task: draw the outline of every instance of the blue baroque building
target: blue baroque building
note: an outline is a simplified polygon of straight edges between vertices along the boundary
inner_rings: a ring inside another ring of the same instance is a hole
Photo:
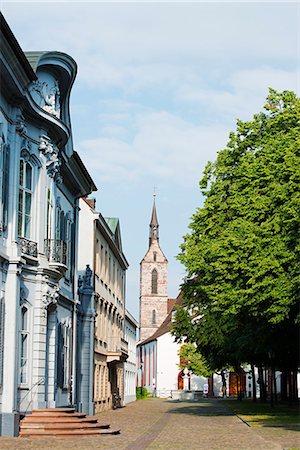
[[[82,386],[80,368],[87,355],[93,355],[93,344],[86,339],[83,344],[77,333],[93,338],[93,307],[89,268],[79,286],[77,278],[78,204],[80,197],[84,197],[97,189],[73,146],[70,120],[69,101],[71,90],[76,74],[76,63],[70,56],[57,52],[23,52],[5,20],[1,15],[1,89],[0,120],[0,435],[18,435],[19,414],[38,408],[76,405],[78,410],[87,405],[88,413],[92,413],[92,386]]]

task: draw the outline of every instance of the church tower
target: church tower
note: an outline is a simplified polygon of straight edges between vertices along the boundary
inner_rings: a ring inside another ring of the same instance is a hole
[[[155,199],[155,194],[154,198],[149,235],[149,247],[147,252],[140,264],[140,342],[151,336],[162,323],[167,316],[168,294],[168,261],[161,249],[159,243],[159,227],[157,217]]]

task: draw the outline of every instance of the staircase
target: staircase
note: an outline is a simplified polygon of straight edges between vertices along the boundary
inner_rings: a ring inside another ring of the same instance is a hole
[[[75,408],[50,408],[46,409],[33,410],[31,414],[27,414],[20,422],[20,437],[28,437],[59,436],[83,436],[109,434],[119,434],[121,430],[111,430],[109,424],[102,424],[98,422],[97,418],[93,416],[89,417],[85,414],[75,412]]]

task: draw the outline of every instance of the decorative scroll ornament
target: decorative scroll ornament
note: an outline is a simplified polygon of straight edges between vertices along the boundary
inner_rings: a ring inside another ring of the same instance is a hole
[[[36,92],[39,96],[39,106],[43,109],[50,114],[56,116],[54,117],[60,118],[60,92],[57,79],[54,84],[55,85],[49,86],[48,83],[37,80],[32,83],[31,87],[31,91]]]
[[[47,158],[46,167],[48,175],[55,180],[58,184],[62,183],[62,178],[60,172],[61,161],[59,158],[59,150],[51,142],[48,136],[42,135],[44,136],[40,136],[39,149],[44,155]]]
[[[43,316],[46,317],[48,308],[50,307],[55,308],[57,307],[57,305],[59,298],[59,293],[60,289],[59,286],[55,286],[55,287],[52,291],[48,290],[45,295],[44,293],[43,300]]]
[[[20,115],[17,117],[16,130],[21,136],[23,136],[27,134],[27,129],[25,123],[24,117],[21,115]]]
[[[22,158],[26,161],[31,163],[39,168],[41,167],[41,163],[39,159],[32,151],[32,145],[30,141],[28,139],[24,138],[22,140],[20,156]]]

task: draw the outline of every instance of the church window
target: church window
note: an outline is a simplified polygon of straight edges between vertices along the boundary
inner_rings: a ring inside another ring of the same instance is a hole
[[[151,290],[152,294],[157,294],[158,277],[157,270],[155,269],[153,269],[152,274],[151,286]]]
[[[18,212],[18,235],[21,237],[30,238],[31,213],[32,195],[32,168],[31,164],[23,159],[20,160],[19,185],[19,189]]]
[[[157,258],[157,252],[154,252],[153,255],[153,261],[156,262]]]
[[[28,323],[28,310],[24,305],[21,309],[21,325],[20,340],[21,338],[20,347],[20,383],[22,384],[27,383],[28,379],[28,342],[29,338]]]
[[[152,324],[156,324],[156,310],[152,310]]]

